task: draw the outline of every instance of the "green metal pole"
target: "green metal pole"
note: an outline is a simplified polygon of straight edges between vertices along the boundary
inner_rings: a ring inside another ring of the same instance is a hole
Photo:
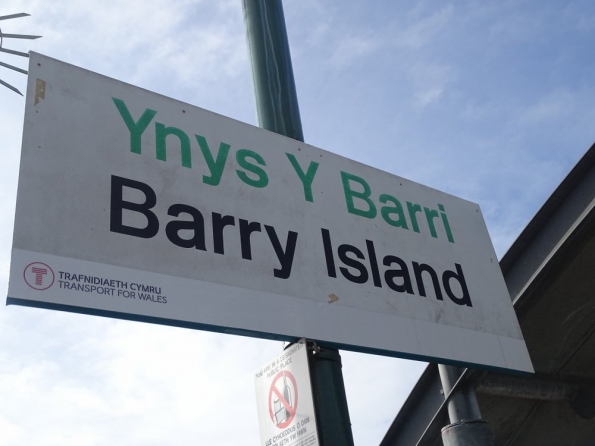
[[[300,141],[304,141],[289,47],[281,0],[243,0],[243,5],[249,51],[251,61],[259,126],[266,129]],[[341,360],[338,350],[316,346],[308,349],[310,356],[310,369],[320,446],[353,446],[353,441],[343,378]]]
[[[266,129],[300,141],[304,141],[289,47],[281,0],[243,0],[248,45],[251,61],[259,126]]]
[[[310,372],[319,437],[321,446],[354,446],[342,372],[341,358],[338,350],[314,346],[308,349],[310,364]]]

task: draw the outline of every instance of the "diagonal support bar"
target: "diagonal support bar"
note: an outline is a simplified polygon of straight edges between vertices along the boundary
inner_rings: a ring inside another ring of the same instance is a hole
[[[5,62],[0,62],[0,66],[11,69],[12,70],[25,74],[28,74],[28,71],[12,65],[4,63]]]
[[[32,40],[37,39],[43,37],[41,36],[32,35],[16,34],[9,34],[1,33],[0,31],[0,37],[3,38],[25,39]]]
[[[0,48],[0,52],[16,55],[23,57],[29,58],[29,54],[27,53],[22,52],[8,49],[4,48]]]
[[[24,13],[18,13],[16,14],[8,15],[4,16],[0,16],[0,20],[6,20],[16,18],[18,18],[30,16],[30,14]]]
[[[24,95],[18,90],[18,89],[7,83],[1,80],[0,81],[0,85],[2,85],[11,90],[17,93],[22,96]]]

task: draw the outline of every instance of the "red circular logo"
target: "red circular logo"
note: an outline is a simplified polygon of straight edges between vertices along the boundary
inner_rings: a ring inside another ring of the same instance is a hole
[[[28,286],[37,290],[45,290],[51,287],[56,279],[53,271],[47,264],[39,262],[34,262],[26,266],[23,275],[24,279]]]
[[[298,400],[298,393],[297,384],[294,376],[288,371],[282,371],[277,374],[273,380],[269,394],[269,411],[272,422],[279,428],[285,428],[292,422],[295,416]]]

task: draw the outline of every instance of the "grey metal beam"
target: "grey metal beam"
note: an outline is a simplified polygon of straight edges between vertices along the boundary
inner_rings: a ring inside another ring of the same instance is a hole
[[[482,379],[476,387],[476,392],[491,395],[535,400],[550,401],[572,400],[576,398],[578,391],[578,386],[573,384],[557,380],[538,378],[537,379],[495,374],[490,374]]]
[[[12,65],[1,62],[0,61],[0,66],[19,72],[23,74],[28,74],[28,71]]]
[[[530,285],[547,264],[549,260],[568,238],[594,206],[595,175],[593,171],[595,164],[595,145],[593,145],[576,165],[539,210],[502,258],[500,264],[512,301],[516,303]]]
[[[455,423],[462,420],[469,420],[480,419],[481,415],[473,389],[468,392],[454,392],[456,384],[463,374],[463,369],[454,366],[450,366],[439,364],[438,367],[444,393],[448,396],[444,398],[449,400],[447,405],[450,422]]]
[[[42,36],[33,35],[15,34],[9,34],[1,33],[0,31],[0,38],[4,38],[25,39],[30,40],[41,38]]]
[[[2,85],[11,90],[17,93],[22,96],[24,95],[15,87],[1,80],[0,81],[0,85]]]
[[[4,52],[5,53],[19,56],[29,58],[29,54],[27,53],[22,52],[8,49],[0,47],[0,52]]]
[[[476,392],[481,394],[538,401],[566,401],[570,403],[570,407],[583,419],[595,419],[595,396],[590,389],[595,389],[595,383],[582,380],[564,380],[558,377],[535,376],[530,378],[491,373],[480,380],[476,387]]]
[[[595,189],[595,143],[572,170],[533,218],[502,259],[500,265],[517,313],[526,303],[523,297],[529,295],[530,287],[537,281],[542,281],[552,267],[552,261],[557,259],[563,263],[565,259],[563,252],[580,240],[579,233],[593,230],[595,215],[594,193]],[[440,444],[440,433],[437,427],[445,424],[445,414],[440,415],[441,405],[435,391],[441,385],[436,364],[429,364],[384,437],[381,446],[393,446],[436,445]],[[580,409],[572,408],[584,418],[592,417],[593,411],[588,400],[584,404],[585,395],[581,394]]]
[[[0,20],[5,20],[24,17],[30,16],[30,14],[24,13],[18,13],[16,14],[8,15],[4,16],[0,16]]]

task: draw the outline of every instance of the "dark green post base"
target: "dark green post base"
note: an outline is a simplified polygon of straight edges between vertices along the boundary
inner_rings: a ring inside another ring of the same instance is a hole
[[[318,347],[309,341],[308,346],[310,365],[311,380],[317,417],[317,425],[321,446],[353,446],[354,444],[343,379],[341,358],[338,350]]]

